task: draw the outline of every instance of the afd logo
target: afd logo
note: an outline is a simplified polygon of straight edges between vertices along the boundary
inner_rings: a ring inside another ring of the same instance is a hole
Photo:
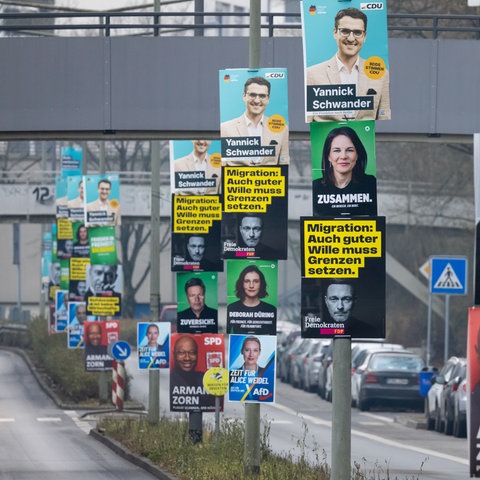
[[[360,5],[360,9],[363,10],[383,10],[384,8],[384,4],[381,2],[370,2],[368,3],[361,3]]]
[[[283,72],[269,72],[265,73],[265,78],[268,79],[280,79],[285,78],[285,73]]]

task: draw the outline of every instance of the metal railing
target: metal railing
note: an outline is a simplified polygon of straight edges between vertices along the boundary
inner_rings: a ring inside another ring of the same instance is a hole
[[[66,33],[81,36],[94,34],[103,36],[122,35],[131,35],[154,36],[176,34],[201,36],[248,35],[249,23],[249,13],[209,12],[194,13],[190,12],[120,12],[53,12],[21,13],[0,13],[0,34],[4,36],[24,36],[28,35],[59,36]],[[480,38],[480,15],[407,14],[395,14],[388,14],[388,27],[390,36],[398,36],[428,38],[439,38],[443,35],[447,35],[451,38]],[[267,37],[301,35],[300,14],[290,13],[261,13],[261,33]]]

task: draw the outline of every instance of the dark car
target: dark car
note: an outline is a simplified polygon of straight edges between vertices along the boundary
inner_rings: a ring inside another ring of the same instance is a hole
[[[374,404],[400,402],[402,406],[409,404],[422,410],[424,400],[420,393],[419,382],[419,374],[424,366],[424,361],[420,356],[410,352],[394,350],[390,351],[381,350],[369,352],[363,364],[358,367],[354,375],[359,376],[358,381],[359,388],[358,395],[358,408],[363,411],[368,410]]]
[[[459,360],[453,369],[450,379],[443,384],[443,389],[440,394],[440,400],[439,407],[437,411],[436,425],[436,430],[443,431],[447,435],[451,435],[453,431],[455,412],[455,396],[461,383],[466,377],[467,362],[465,358],[459,358]]]

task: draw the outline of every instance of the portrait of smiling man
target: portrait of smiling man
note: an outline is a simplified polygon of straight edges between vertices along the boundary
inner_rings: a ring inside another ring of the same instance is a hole
[[[245,165],[255,166],[256,165],[266,165],[289,164],[288,137],[288,127],[286,126],[280,131],[275,131],[269,127],[269,117],[265,115],[265,111],[271,99],[271,85],[270,81],[260,76],[255,76],[247,79],[244,85],[244,89],[242,97],[245,107],[244,113],[240,116],[231,120],[221,123],[220,134],[221,138],[238,137],[260,137],[262,146],[275,146],[275,155],[268,156],[229,158],[226,164],[234,166]]]
[[[370,64],[360,57],[360,53],[367,39],[367,15],[362,11],[355,8],[346,8],[337,12],[334,23],[333,36],[337,46],[337,51],[333,57],[326,61],[310,66],[306,69],[306,86],[341,85],[355,85],[355,97],[370,98],[373,102],[371,108],[336,111],[331,110],[321,114],[306,117],[308,121],[339,121],[347,119],[362,120],[391,119],[389,83],[389,73],[387,68],[378,70],[377,78],[373,75],[367,75],[366,71],[371,68]],[[338,95],[331,98],[339,99]]]

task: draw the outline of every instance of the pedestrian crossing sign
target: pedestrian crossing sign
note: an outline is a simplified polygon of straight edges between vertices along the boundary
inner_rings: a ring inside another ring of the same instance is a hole
[[[464,257],[455,257],[451,258],[445,257],[431,257],[430,260],[431,264],[430,287],[430,292],[434,294],[457,295],[465,295],[467,292],[467,259]]]

